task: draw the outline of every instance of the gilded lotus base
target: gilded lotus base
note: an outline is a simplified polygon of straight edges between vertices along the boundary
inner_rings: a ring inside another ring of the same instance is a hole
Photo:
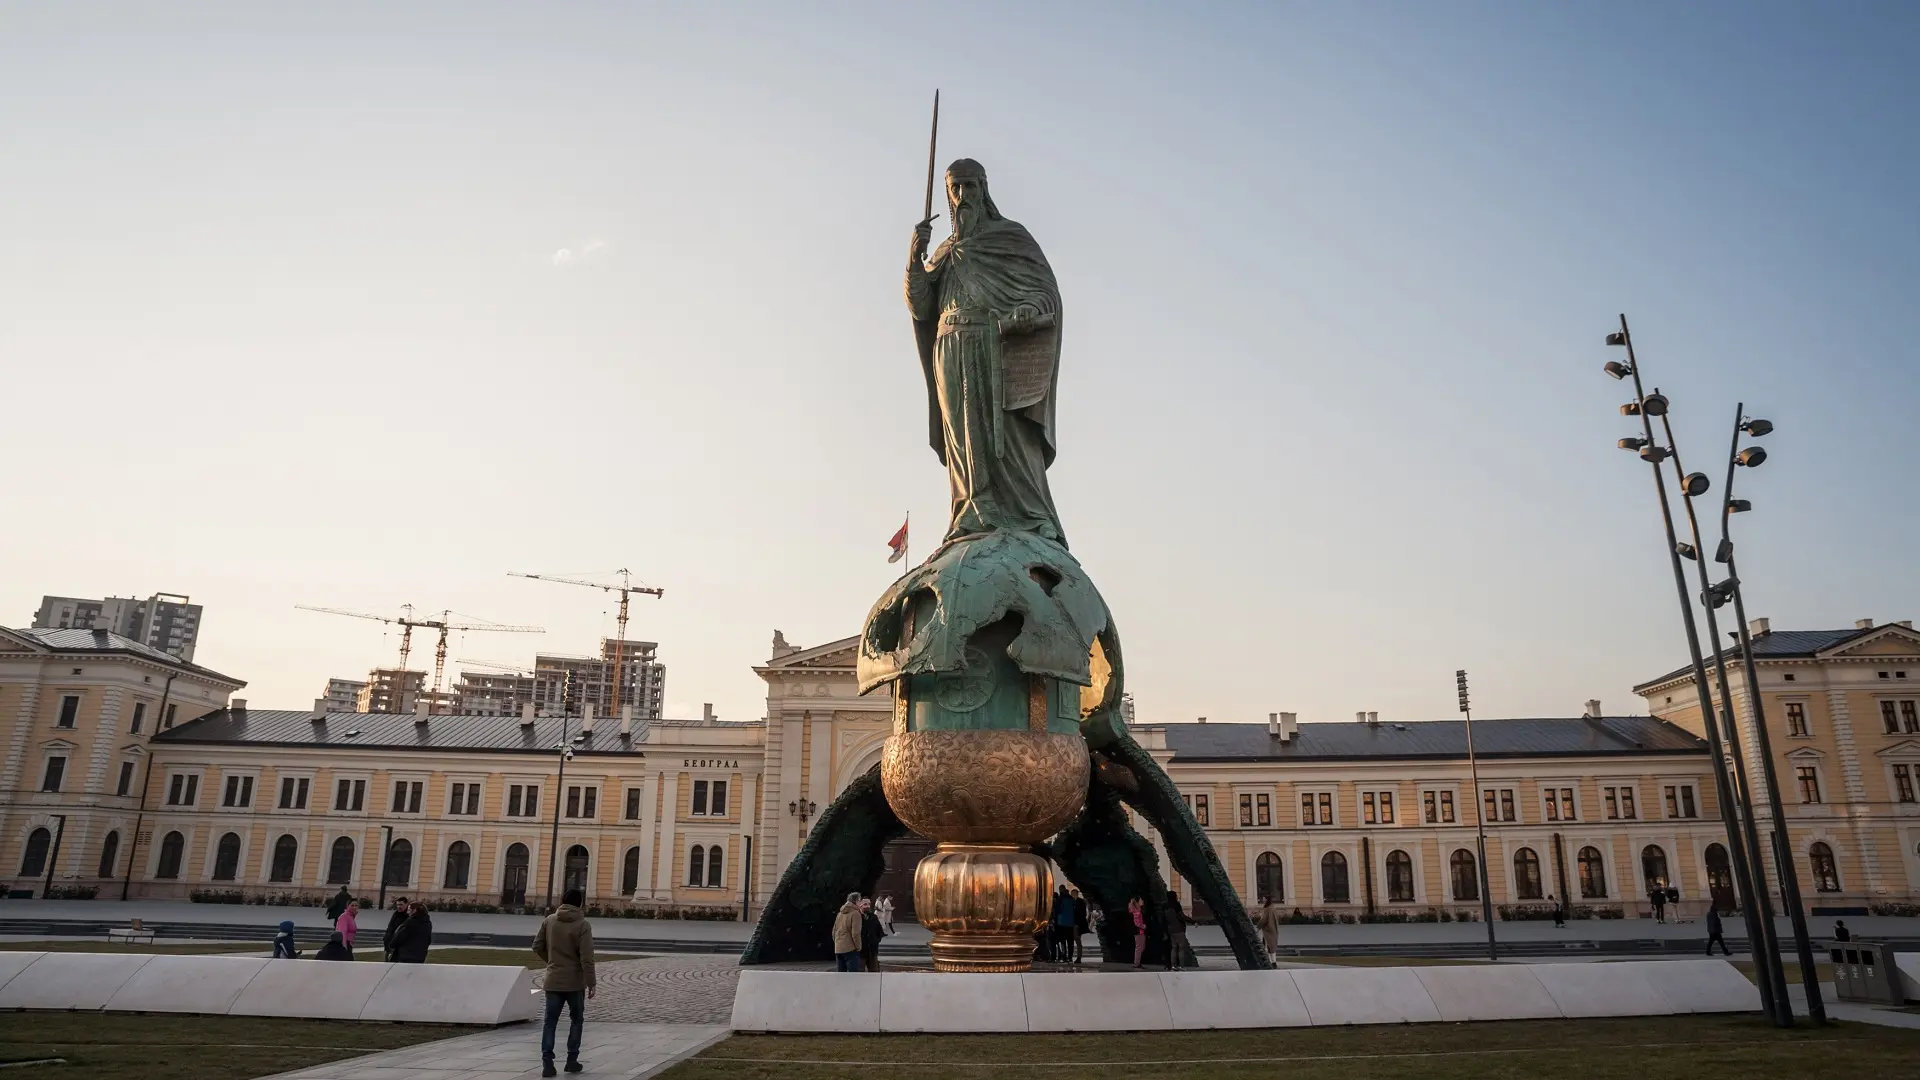
[[[1053,877],[1046,861],[1020,845],[944,843],[918,864],[913,884],[917,918],[933,933],[930,949],[936,970],[951,972],[1023,972],[1031,970],[1035,935],[1047,924]]]

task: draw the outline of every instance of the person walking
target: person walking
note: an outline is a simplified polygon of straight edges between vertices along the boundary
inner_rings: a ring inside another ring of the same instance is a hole
[[[558,1019],[563,1005],[570,1015],[565,1071],[573,1074],[584,1070],[578,1056],[582,1042],[584,1003],[596,995],[595,961],[591,925],[583,913],[584,891],[578,887],[564,891],[561,906],[541,923],[532,943],[532,951],[547,964],[543,982],[545,1009],[541,1041],[542,1077],[555,1077],[554,1058]]]
[[[279,925],[279,930],[273,941],[273,958],[298,958],[299,954],[294,942],[294,923],[290,920],[283,920]]]
[[[354,960],[353,951],[357,928],[357,914],[360,906],[357,900],[350,900],[335,921],[335,931],[340,935],[347,954],[346,959]]]
[[[1072,899],[1065,884],[1061,884],[1057,888],[1052,900],[1049,920],[1048,951],[1049,959],[1056,963],[1067,962],[1070,958],[1069,938],[1074,919]]]
[[[383,955],[386,962],[396,962],[394,939],[397,932],[411,915],[411,908],[406,898],[397,897],[382,939]]]
[[[432,939],[432,924],[428,910],[424,902],[414,902],[410,907],[408,916],[393,933],[391,945],[392,961],[405,964],[422,964],[426,962]]]
[[[861,972],[861,960],[860,956],[862,919],[859,904],[861,897],[856,891],[848,894],[835,919],[832,929],[832,947],[835,954],[837,972]]]
[[[1836,920],[1833,931],[1832,937],[1835,942],[1850,942],[1851,935],[1843,920]]]
[[[1147,927],[1142,900],[1138,897],[1129,899],[1128,908],[1133,926],[1134,944],[1133,969],[1138,970],[1142,969],[1147,936]]]
[[[331,933],[329,939],[316,953],[315,959],[323,961],[352,961],[351,953],[344,943],[340,932],[336,930]]]
[[[1555,928],[1565,928],[1566,914],[1564,904],[1552,893],[1548,893],[1548,899],[1552,906],[1552,912]]]
[[[1708,936],[1706,955],[1711,956],[1714,944],[1718,942],[1724,955],[1731,956],[1731,951],[1724,939],[1722,919],[1716,903],[1711,903],[1707,911],[1706,924]]]
[[[1180,970],[1188,947],[1187,933],[1188,919],[1181,906],[1177,892],[1168,889],[1164,907],[1164,916],[1167,926],[1168,940],[1167,970]]]
[[[1083,964],[1083,952],[1084,938],[1091,928],[1090,919],[1090,905],[1077,889],[1070,892],[1074,909],[1074,920],[1072,930],[1072,963],[1077,966]]]
[[[338,892],[332,897],[324,909],[327,919],[331,923],[337,921],[348,905],[353,899],[347,887],[343,884]]]
[[[1280,912],[1271,895],[1263,898],[1260,908],[1256,912],[1254,921],[1261,933],[1263,946],[1270,959],[1277,959],[1277,949],[1281,919]]]
[[[1657,885],[1649,890],[1649,897],[1653,913],[1657,922],[1665,923],[1665,888]]]
[[[891,936],[895,933],[894,920],[895,904],[890,894],[884,893],[879,896],[875,906],[876,913],[880,920],[884,935]]]
[[[1088,902],[1088,929],[1094,937],[1097,957],[1096,962],[1101,963],[1105,961],[1106,955],[1104,935],[1107,918],[1105,910],[1098,903]]]
[[[860,953],[863,969],[874,974],[880,972],[878,953],[884,930],[871,900],[863,899],[861,903],[861,940]]]

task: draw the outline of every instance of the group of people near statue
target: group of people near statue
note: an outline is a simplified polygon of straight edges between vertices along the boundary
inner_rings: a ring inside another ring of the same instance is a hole
[[[889,893],[882,893],[872,899],[857,892],[850,892],[836,916],[832,930],[833,949],[836,957],[836,972],[879,972],[879,947],[883,938],[893,933],[894,902]]]

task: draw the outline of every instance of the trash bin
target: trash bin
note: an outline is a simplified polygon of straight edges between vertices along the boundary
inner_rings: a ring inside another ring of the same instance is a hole
[[[1836,996],[1839,1000],[1898,1005],[1904,1004],[1904,996],[1894,962],[1894,950],[1885,944],[1857,941],[1832,944],[1830,952],[1835,972]]]

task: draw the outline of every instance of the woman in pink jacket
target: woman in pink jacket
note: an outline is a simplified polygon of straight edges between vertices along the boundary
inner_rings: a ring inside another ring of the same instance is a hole
[[[1134,933],[1134,968],[1137,970],[1141,968],[1147,937],[1147,930],[1143,904],[1139,897],[1129,900],[1128,909],[1133,923]]]
[[[340,934],[349,960],[353,959],[353,947],[355,935],[357,931],[357,912],[360,904],[356,900],[349,903],[335,923],[335,928]]]

